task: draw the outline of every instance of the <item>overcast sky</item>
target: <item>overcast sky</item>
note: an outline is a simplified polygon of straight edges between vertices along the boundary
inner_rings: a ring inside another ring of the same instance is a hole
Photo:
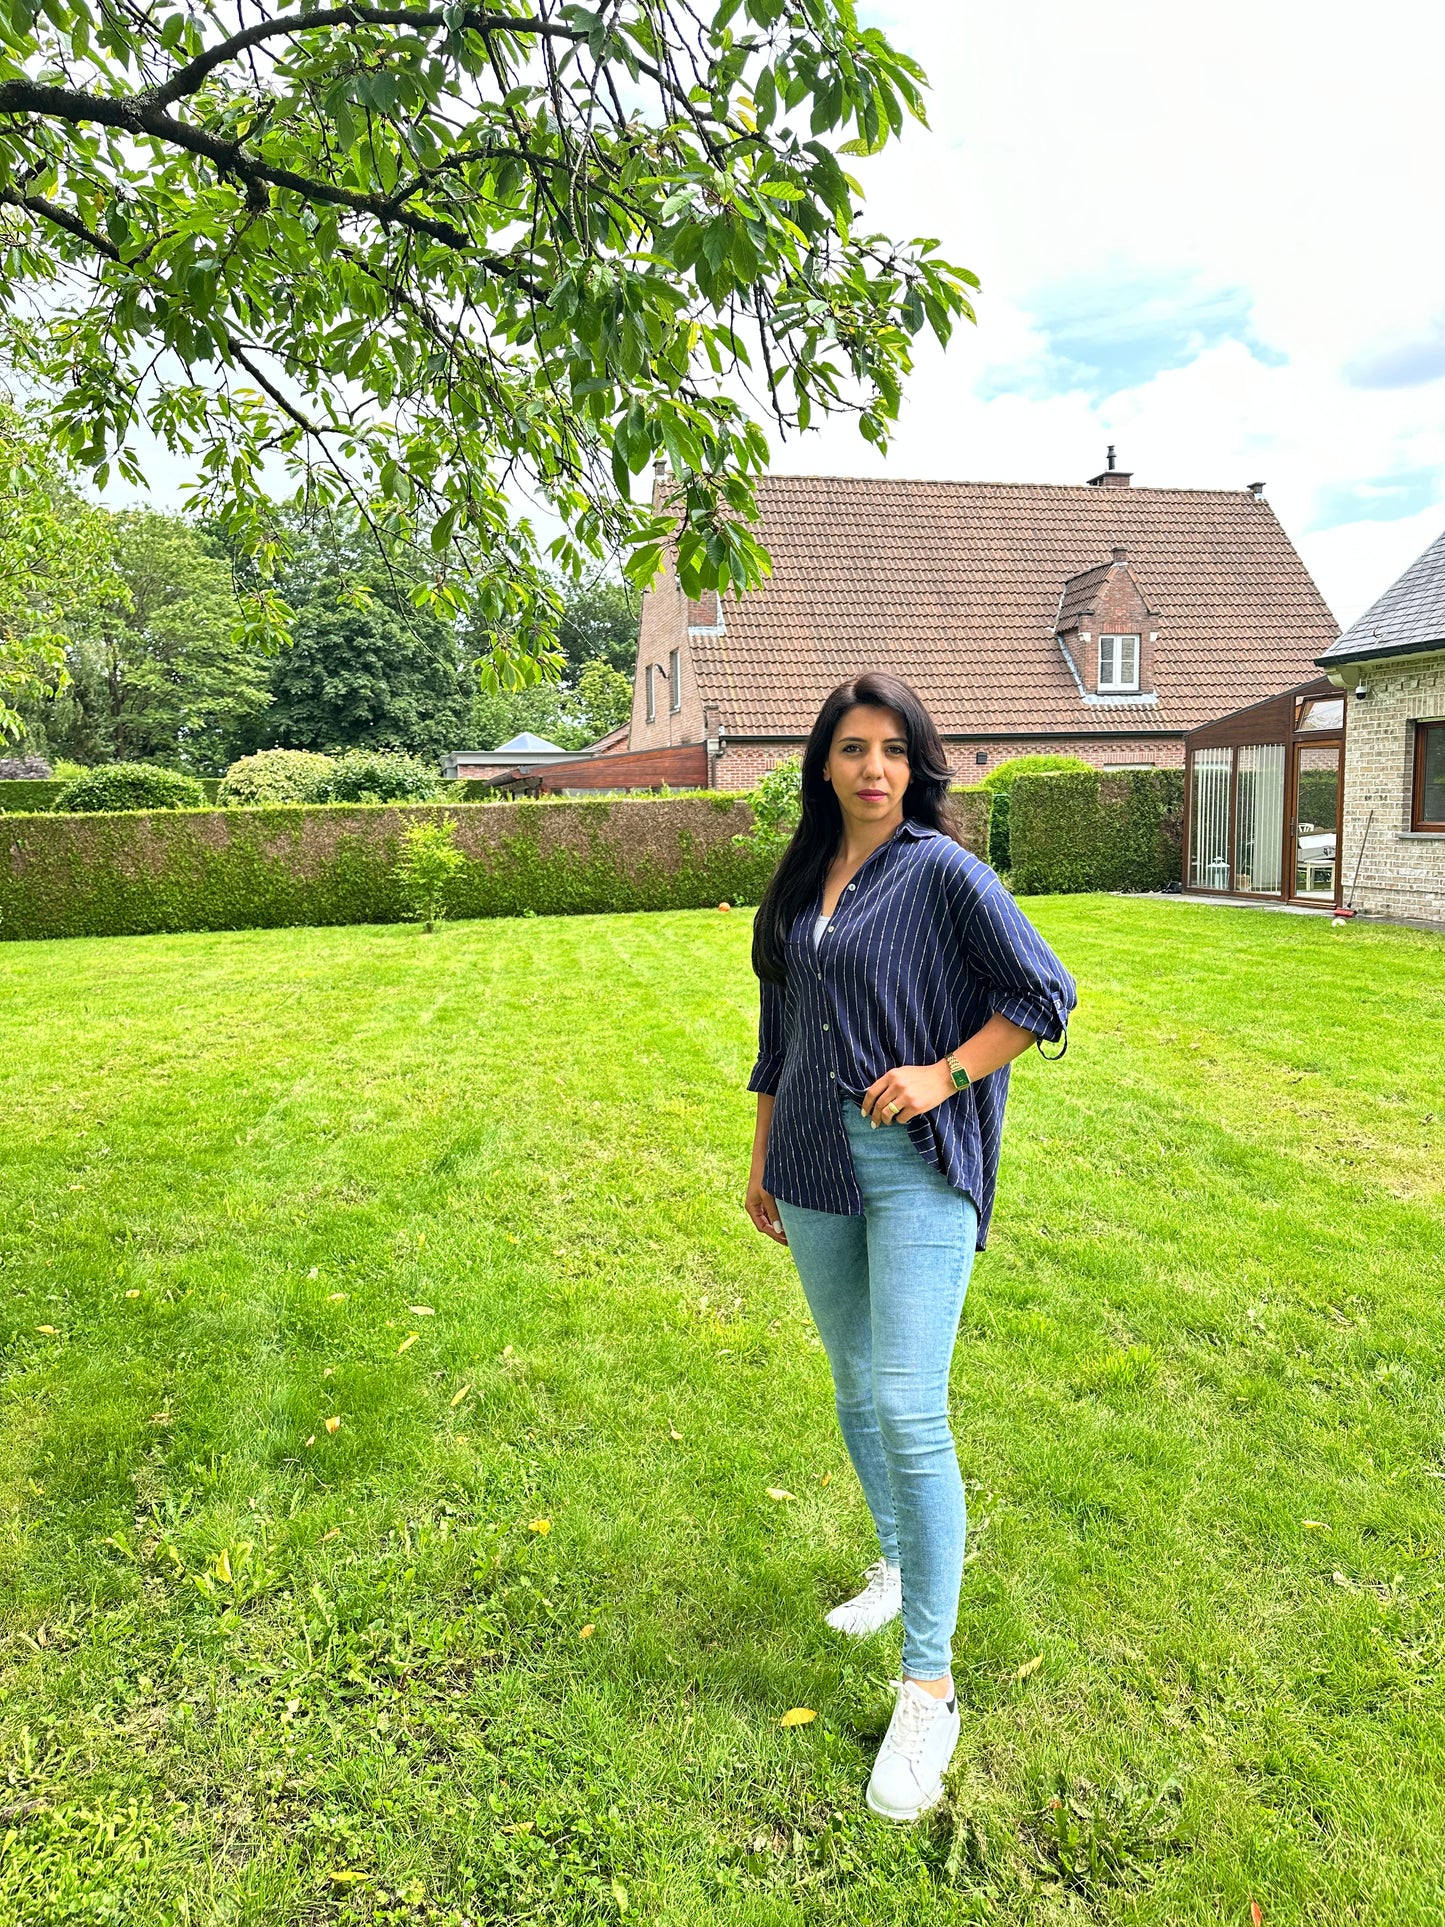
[[[879,472],[956,479],[1080,482],[1101,468],[1110,441],[1139,485],[1238,487],[1258,479],[1342,624],[1357,615],[1445,526],[1445,165],[1442,148],[1445,9],[1416,0],[1347,7],[1330,0],[1224,0],[1189,9],[1130,0],[893,1],[864,10],[929,72],[931,132],[909,131],[899,151],[856,165],[879,229],[939,237],[946,255],[981,276],[977,327],[963,327],[946,354],[923,357],[885,464],[844,424],[774,450],[774,467],[793,472]]]

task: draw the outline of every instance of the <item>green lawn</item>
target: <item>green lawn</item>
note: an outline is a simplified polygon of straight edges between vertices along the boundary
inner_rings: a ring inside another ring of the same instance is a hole
[[[949,1805],[927,1826],[896,1833],[865,1815],[860,1796],[897,1659],[896,1634],[845,1647],[819,1619],[875,1552],[790,1260],[744,1218],[755,1009],[747,914],[693,913],[195,936],[0,946],[0,1244],[6,1324],[0,1431],[0,1923],[580,1922],[1241,1922],[1445,1921],[1441,1508],[1445,1493],[1445,940],[1418,933],[1096,896],[1028,905],[1082,985],[1068,1058],[1018,1069],[994,1240],[972,1277],[953,1395],[973,1524],[955,1665],[965,1719]]]

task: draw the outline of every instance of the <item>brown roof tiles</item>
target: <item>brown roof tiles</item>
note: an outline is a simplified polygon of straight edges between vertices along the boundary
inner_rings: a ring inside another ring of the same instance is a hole
[[[888,668],[917,688],[946,734],[1098,730],[1185,729],[1305,678],[1340,630],[1268,504],[1242,491],[937,482],[887,479],[771,476],[761,483],[761,537],[772,556],[773,574],[759,591],[725,598],[723,633],[693,634],[691,645],[702,700],[719,704],[722,726],[733,734],[805,734],[829,687],[868,668]],[[1129,563],[1157,615],[1156,706],[1085,704],[1055,634],[1062,591],[1105,567],[1115,546],[1127,546]]]

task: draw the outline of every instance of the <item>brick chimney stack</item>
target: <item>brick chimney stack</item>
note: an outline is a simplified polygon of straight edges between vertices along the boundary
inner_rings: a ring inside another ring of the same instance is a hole
[[[1128,488],[1131,484],[1131,472],[1118,470],[1116,466],[1115,445],[1108,445],[1106,469],[1088,480],[1088,486],[1110,488]]]
[[[1112,550],[1112,559],[1114,567],[1121,567],[1127,565],[1128,557],[1128,549],[1124,546],[1114,546]]]

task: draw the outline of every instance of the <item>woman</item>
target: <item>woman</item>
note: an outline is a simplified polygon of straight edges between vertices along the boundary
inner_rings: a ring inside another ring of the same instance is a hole
[[[866,1792],[874,1813],[908,1822],[936,1804],[960,1728],[950,1669],[964,1554],[965,1501],[947,1413],[949,1367],[974,1251],[984,1244],[993,1201],[1010,1062],[1035,1041],[1063,1039],[1074,983],[987,866],[962,847],[947,794],[950,775],[937,729],[916,693],[893,675],[872,672],[840,685],[825,701],[803,754],[801,820],[756,913],[752,960],[760,981],[760,1053],[749,1083],[759,1102],[746,1208],[757,1230],[790,1248],[831,1365],[840,1427],[878,1532],[881,1553],[862,1592],[826,1615],[832,1627],[863,1636],[903,1613],[903,1680]]]

